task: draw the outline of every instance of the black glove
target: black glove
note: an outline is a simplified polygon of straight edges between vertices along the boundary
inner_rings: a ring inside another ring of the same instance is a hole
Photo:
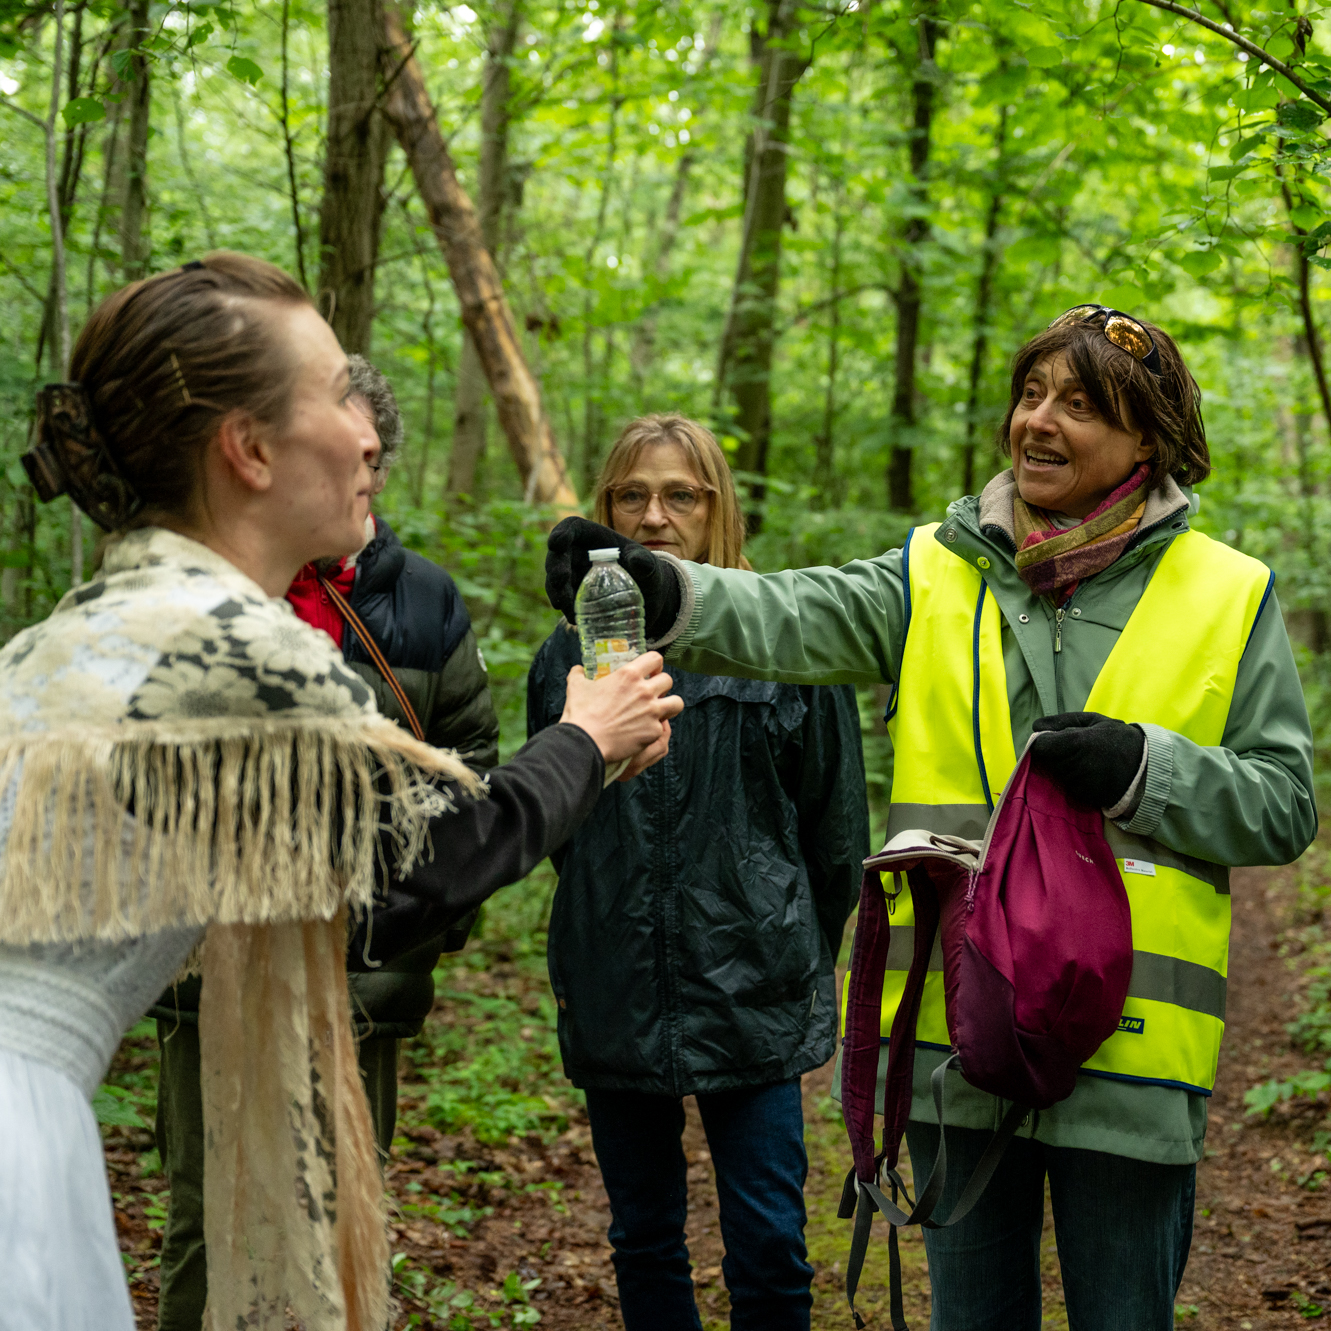
[[[1092,712],[1072,712],[1041,718],[1034,723],[1033,731],[1041,735],[1032,748],[1032,760],[1062,784],[1070,798],[1095,808],[1112,808],[1126,795],[1139,770],[1146,742],[1144,733],[1139,727]]]
[[[636,582],[644,598],[646,635],[649,641],[659,639],[673,626],[680,610],[682,595],[676,570],[640,544],[619,535],[612,529],[579,517],[569,517],[557,524],[549,535],[546,565],[546,594],[552,606],[563,613],[570,623],[575,622],[575,598],[577,590],[590,567],[589,550],[616,547],[620,551],[619,562]]]

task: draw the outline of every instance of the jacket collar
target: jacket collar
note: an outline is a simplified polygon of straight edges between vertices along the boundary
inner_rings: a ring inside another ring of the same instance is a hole
[[[357,596],[389,594],[400,577],[406,562],[406,551],[393,529],[381,518],[375,517],[375,535],[357,556],[355,590]]]

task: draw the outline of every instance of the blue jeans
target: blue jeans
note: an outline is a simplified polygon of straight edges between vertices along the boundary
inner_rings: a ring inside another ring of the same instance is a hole
[[[1173,1331],[1175,1297],[1183,1276],[1191,1243],[1195,1197],[1195,1166],[1154,1164],[1101,1152],[1048,1146],[1026,1138],[1011,1141],[991,1183],[973,1211],[953,1228],[924,1231],[932,1291],[931,1331],[1039,1331],[1042,1322],[1039,1253],[1047,1173],[1070,1331]],[[948,1179],[937,1214],[946,1218],[992,1134],[986,1131],[948,1127]],[[922,1182],[937,1152],[938,1127],[911,1121],[906,1134],[916,1180]]]
[[[732,1331],[809,1331],[812,1269],[805,1257],[803,1188],[807,1172],[799,1079],[785,1083],[697,1096],[716,1176],[725,1257],[721,1268],[730,1297]],[[687,1205],[686,1161],[680,1141],[686,1117],[680,1100],[641,1093],[590,1089],[585,1093],[594,1146],[612,1207],[610,1238],[625,1331],[701,1331],[685,1237]]]

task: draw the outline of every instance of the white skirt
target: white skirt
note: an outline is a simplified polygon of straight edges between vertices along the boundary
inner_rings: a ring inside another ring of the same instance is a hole
[[[117,1241],[100,1135],[90,1104],[69,1076],[39,1061],[0,1048],[0,1331],[134,1331],[135,1322]]]

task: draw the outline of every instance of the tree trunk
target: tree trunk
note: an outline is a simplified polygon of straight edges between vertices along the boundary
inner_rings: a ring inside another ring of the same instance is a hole
[[[836,384],[838,371],[840,327],[840,297],[843,237],[845,228],[845,183],[843,175],[838,174],[835,182],[834,200],[834,225],[829,276],[831,303],[828,337],[828,359],[822,427],[816,441],[813,506],[819,510],[835,504],[835,474],[834,432],[836,405]],[[844,164],[838,164],[839,174]]]
[[[696,121],[690,121],[690,146],[679,156],[652,267],[657,286],[664,284],[669,272],[669,261],[678,237],[683,203],[686,194],[689,178],[698,156],[696,144],[698,129]],[[634,330],[629,352],[631,368],[639,388],[654,355],[657,321],[656,307],[654,302],[641,315]],[[724,14],[718,10],[714,15],[694,77],[698,77],[708,70],[719,44]]]
[[[792,0],[769,0],[766,36],[753,40],[759,72],[753,108],[754,126],[746,147],[745,211],[740,254],[728,318],[722,338],[716,382],[716,405],[728,394],[734,404],[733,425],[741,440],[735,463],[739,470],[765,474],[770,437],[770,375],[774,343],[782,229],[786,218],[787,147],[792,93],[809,62],[807,57],[773,43],[797,30],[797,4]],[[750,493],[755,505],[762,500],[765,488],[757,484]],[[761,519],[752,511],[748,517],[750,531],[756,531]]]
[[[45,134],[45,170],[52,249],[51,305],[53,333],[52,342],[58,379],[64,382],[68,377],[70,354],[70,328],[68,308],[65,241],[64,236],[67,219],[61,185],[70,187],[71,179],[67,173],[63,183],[58,177],[56,163],[56,130],[62,91],[65,7],[63,0],[55,0],[54,9],[55,30],[53,47],[50,103]],[[71,558],[71,584],[77,587],[83,579],[82,515],[71,500],[70,554]],[[29,577],[27,597],[30,605],[32,583]]]
[[[328,0],[329,59],[329,97],[323,196],[320,217],[319,303],[345,351],[366,354],[370,349],[374,311],[374,286],[381,221],[384,205],[383,179],[389,132],[376,108],[379,95],[380,34],[376,0]]]
[[[669,259],[678,235],[681,213],[689,176],[698,155],[691,146],[679,158],[671,191],[667,204],[653,266],[654,279],[658,285],[664,283],[669,270]],[[630,346],[630,363],[639,387],[654,356],[657,317],[654,307],[649,307],[641,316],[634,330]]]
[[[282,0],[281,35],[281,67],[280,116],[288,178],[288,185],[292,215],[297,267],[302,287],[308,291],[309,285],[306,267],[304,232],[301,212],[294,144],[290,126],[289,59],[290,0]]]
[[[134,0],[130,10],[129,48],[132,54],[129,64],[132,81],[128,87],[129,112],[126,157],[125,189],[120,221],[120,241],[123,273],[126,281],[137,280],[146,274],[149,247],[145,239],[147,155],[150,122],[151,90],[149,64],[141,49],[151,32],[148,0]]]
[[[474,340],[495,402],[497,412],[529,499],[567,511],[577,511],[578,501],[543,406],[539,387],[527,364],[494,263],[484,243],[476,213],[460,183],[398,10],[391,0],[381,0],[379,12],[382,28],[379,43],[386,87],[383,111],[402,146],[450,272],[466,328]]]
[[[975,436],[979,406],[980,387],[987,353],[988,332],[993,281],[998,259],[996,239],[1004,197],[1005,180],[1003,166],[1007,121],[1007,105],[1001,105],[995,136],[995,158],[993,182],[987,214],[981,268],[977,284],[973,326],[973,343],[966,414],[966,432],[963,450],[962,493],[968,496],[975,491]]]
[[[935,4],[930,3],[917,19],[919,45],[912,83],[914,113],[910,152],[912,214],[904,225],[900,280],[896,294],[897,320],[895,379],[891,418],[892,450],[887,473],[888,502],[891,509],[910,512],[914,507],[912,467],[915,429],[916,355],[922,299],[919,247],[929,232],[924,212],[928,202],[927,179],[934,91]]]
[[[1310,288],[1310,262],[1303,246],[1300,242],[1296,247],[1296,279],[1299,295],[1299,304],[1303,328],[1303,340],[1318,390],[1325,420],[1331,430],[1331,389],[1328,385],[1320,338],[1313,311]],[[1282,191],[1287,210],[1292,212],[1295,204],[1286,181],[1282,178]],[[1301,237],[1307,234],[1306,230],[1290,222],[1291,227],[1295,234]]]
[[[481,236],[497,269],[501,260],[501,226],[507,179],[511,79],[510,66],[521,18],[520,0],[508,0],[498,8],[498,19],[490,29],[482,89],[478,203]],[[485,376],[477,349],[469,333],[464,332],[456,386],[454,434],[446,492],[450,495],[475,493],[477,467],[486,447]]]
[[[583,490],[589,495],[593,492],[599,469],[600,438],[603,416],[601,395],[604,381],[596,375],[593,356],[593,315],[595,307],[594,275],[596,254],[603,238],[617,147],[619,112],[623,103],[618,91],[618,46],[612,44],[611,61],[612,91],[605,164],[602,171],[596,225],[584,256],[582,277],[584,286],[582,351],[583,363],[584,409],[582,462]],[[605,353],[608,368],[610,333],[607,329]]]

